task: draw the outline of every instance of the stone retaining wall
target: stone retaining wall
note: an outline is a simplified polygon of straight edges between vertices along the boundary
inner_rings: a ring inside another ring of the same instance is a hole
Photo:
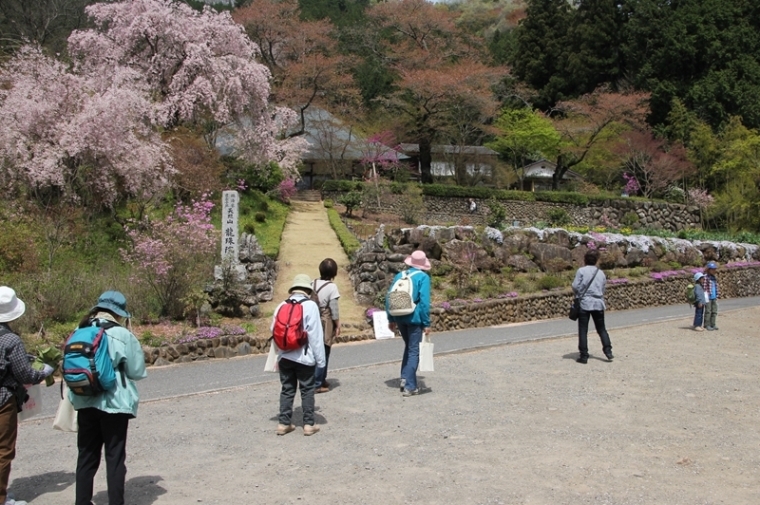
[[[506,210],[507,225],[517,220],[521,226],[530,226],[540,222],[549,222],[549,213],[553,210],[562,209],[567,213],[571,224],[578,226],[610,226],[618,228],[623,226],[624,216],[631,211],[637,214],[639,226],[657,228],[673,231],[702,227],[698,208],[679,204],[621,199],[593,201],[586,205],[579,205],[534,201],[498,201]],[[468,198],[422,196],[426,208],[422,222],[459,223],[464,220],[473,225],[485,224],[489,209],[489,200],[475,199],[478,208],[474,214],[469,212]],[[371,207],[369,210],[399,213],[399,195],[384,195],[381,208]],[[322,197],[337,200],[342,192],[324,192]]]
[[[583,234],[562,229],[510,228],[503,232],[487,227],[482,233],[470,226],[445,227],[441,226],[419,226],[415,228],[393,229],[386,238],[382,225],[374,238],[365,241],[356,253],[349,268],[351,280],[360,303],[372,305],[378,295],[386,291],[394,275],[405,268],[403,261],[406,256],[416,249],[424,251],[433,264],[434,270],[442,264],[479,272],[500,273],[505,266],[515,272],[541,271],[551,273],[582,267],[584,254],[592,248],[600,251],[599,266],[605,269],[655,266],[660,270],[667,269],[668,265],[701,267],[708,261],[727,263],[760,261],[760,246],[719,241],[690,241],[682,239],[591,232]]]
[[[509,299],[492,299],[449,308],[435,307],[431,309],[431,328],[437,332],[489,326],[562,317],[566,317],[572,297],[569,289]],[[155,366],[265,353],[269,351],[269,339],[247,335],[235,335],[157,347],[143,347],[146,364]],[[667,305],[684,300],[684,292],[690,276],[682,275],[667,278],[663,280],[644,279],[626,284],[608,285],[606,295],[607,310],[620,310]],[[721,268],[717,274],[722,298],[760,296],[760,268],[756,267]],[[337,343],[352,342],[373,339],[373,334],[370,330],[346,327],[343,334],[337,338]],[[567,319],[568,333],[575,332],[575,323]],[[690,310],[684,303],[684,315],[688,314]]]
[[[572,298],[570,290],[545,293],[510,299],[495,299],[448,308],[434,307],[431,311],[431,326],[434,331],[446,331],[546,319],[566,317]],[[683,275],[660,280],[647,279],[618,285],[608,285],[605,299],[608,310],[622,310],[667,305],[683,301],[685,288],[691,276]],[[760,296],[760,268],[754,267],[720,269],[717,274],[721,297],[726,298]],[[576,324],[568,319],[568,333],[573,332]],[[688,314],[690,310],[684,300],[684,315]]]
[[[148,365],[161,366],[176,363],[185,363],[206,360],[214,358],[228,358],[253,354],[269,353],[270,339],[248,335],[228,335],[209,339],[201,339],[186,343],[173,344],[157,347],[143,346],[145,361]],[[343,333],[335,339],[339,343],[358,341],[374,338],[372,332],[365,329],[353,328],[349,325],[343,325]]]

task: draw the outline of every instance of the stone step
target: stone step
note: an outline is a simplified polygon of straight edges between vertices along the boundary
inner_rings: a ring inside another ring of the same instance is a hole
[[[300,190],[293,196],[292,200],[301,201],[317,202],[321,201],[321,192],[317,190]]]

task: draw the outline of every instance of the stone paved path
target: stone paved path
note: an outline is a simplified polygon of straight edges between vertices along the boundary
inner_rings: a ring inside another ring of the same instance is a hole
[[[337,262],[339,269],[338,276],[335,280],[341,294],[340,303],[340,322],[358,324],[364,321],[364,309],[356,303],[347,270],[349,260],[329,223],[326,210],[320,202],[310,202],[294,201],[283,232],[278,261],[279,269],[273,300],[263,306],[263,314],[271,314],[278,303],[288,297],[288,290],[295,275],[303,272],[313,278],[319,277],[318,265],[324,259],[330,257]]]

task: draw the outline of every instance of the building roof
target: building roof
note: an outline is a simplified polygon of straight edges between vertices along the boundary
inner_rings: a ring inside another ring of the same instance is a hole
[[[496,156],[500,153],[483,146],[465,146],[443,145],[434,145],[430,147],[432,153],[439,153],[453,155],[458,154],[475,155]],[[406,154],[413,155],[419,154],[419,144],[403,143],[398,147],[400,151]]]
[[[524,166],[523,169],[523,174],[524,178],[543,179],[551,179],[556,168],[556,163],[543,159],[542,159]],[[563,179],[575,179],[582,178],[582,176],[576,172],[568,170],[563,176]]]
[[[326,110],[310,106],[304,113],[304,132],[302,136],[306,141],[308,145],[306,150],[301,157],[304,162],[315,162],[338,159],[357,161],[371,157],[378,161],[392,162],[409,159],[409,156],[382,144],[367,141],[352,128]],[[227,130],[222,130],[217,137],[216,146],[222,155],[234,155],[234,133],[235,125],[228,125]],[[250,120],[243,122],[244,128],[250,128]]]

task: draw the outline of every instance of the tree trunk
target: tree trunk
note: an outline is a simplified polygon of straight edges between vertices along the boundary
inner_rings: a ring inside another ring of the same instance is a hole
[[[432,183],[433,181],[431,170],[432,155],[431,152],[432,148],[430,138],[426,136],[422,136],[419,141],[419,154],[421,177],[421,183]]]

